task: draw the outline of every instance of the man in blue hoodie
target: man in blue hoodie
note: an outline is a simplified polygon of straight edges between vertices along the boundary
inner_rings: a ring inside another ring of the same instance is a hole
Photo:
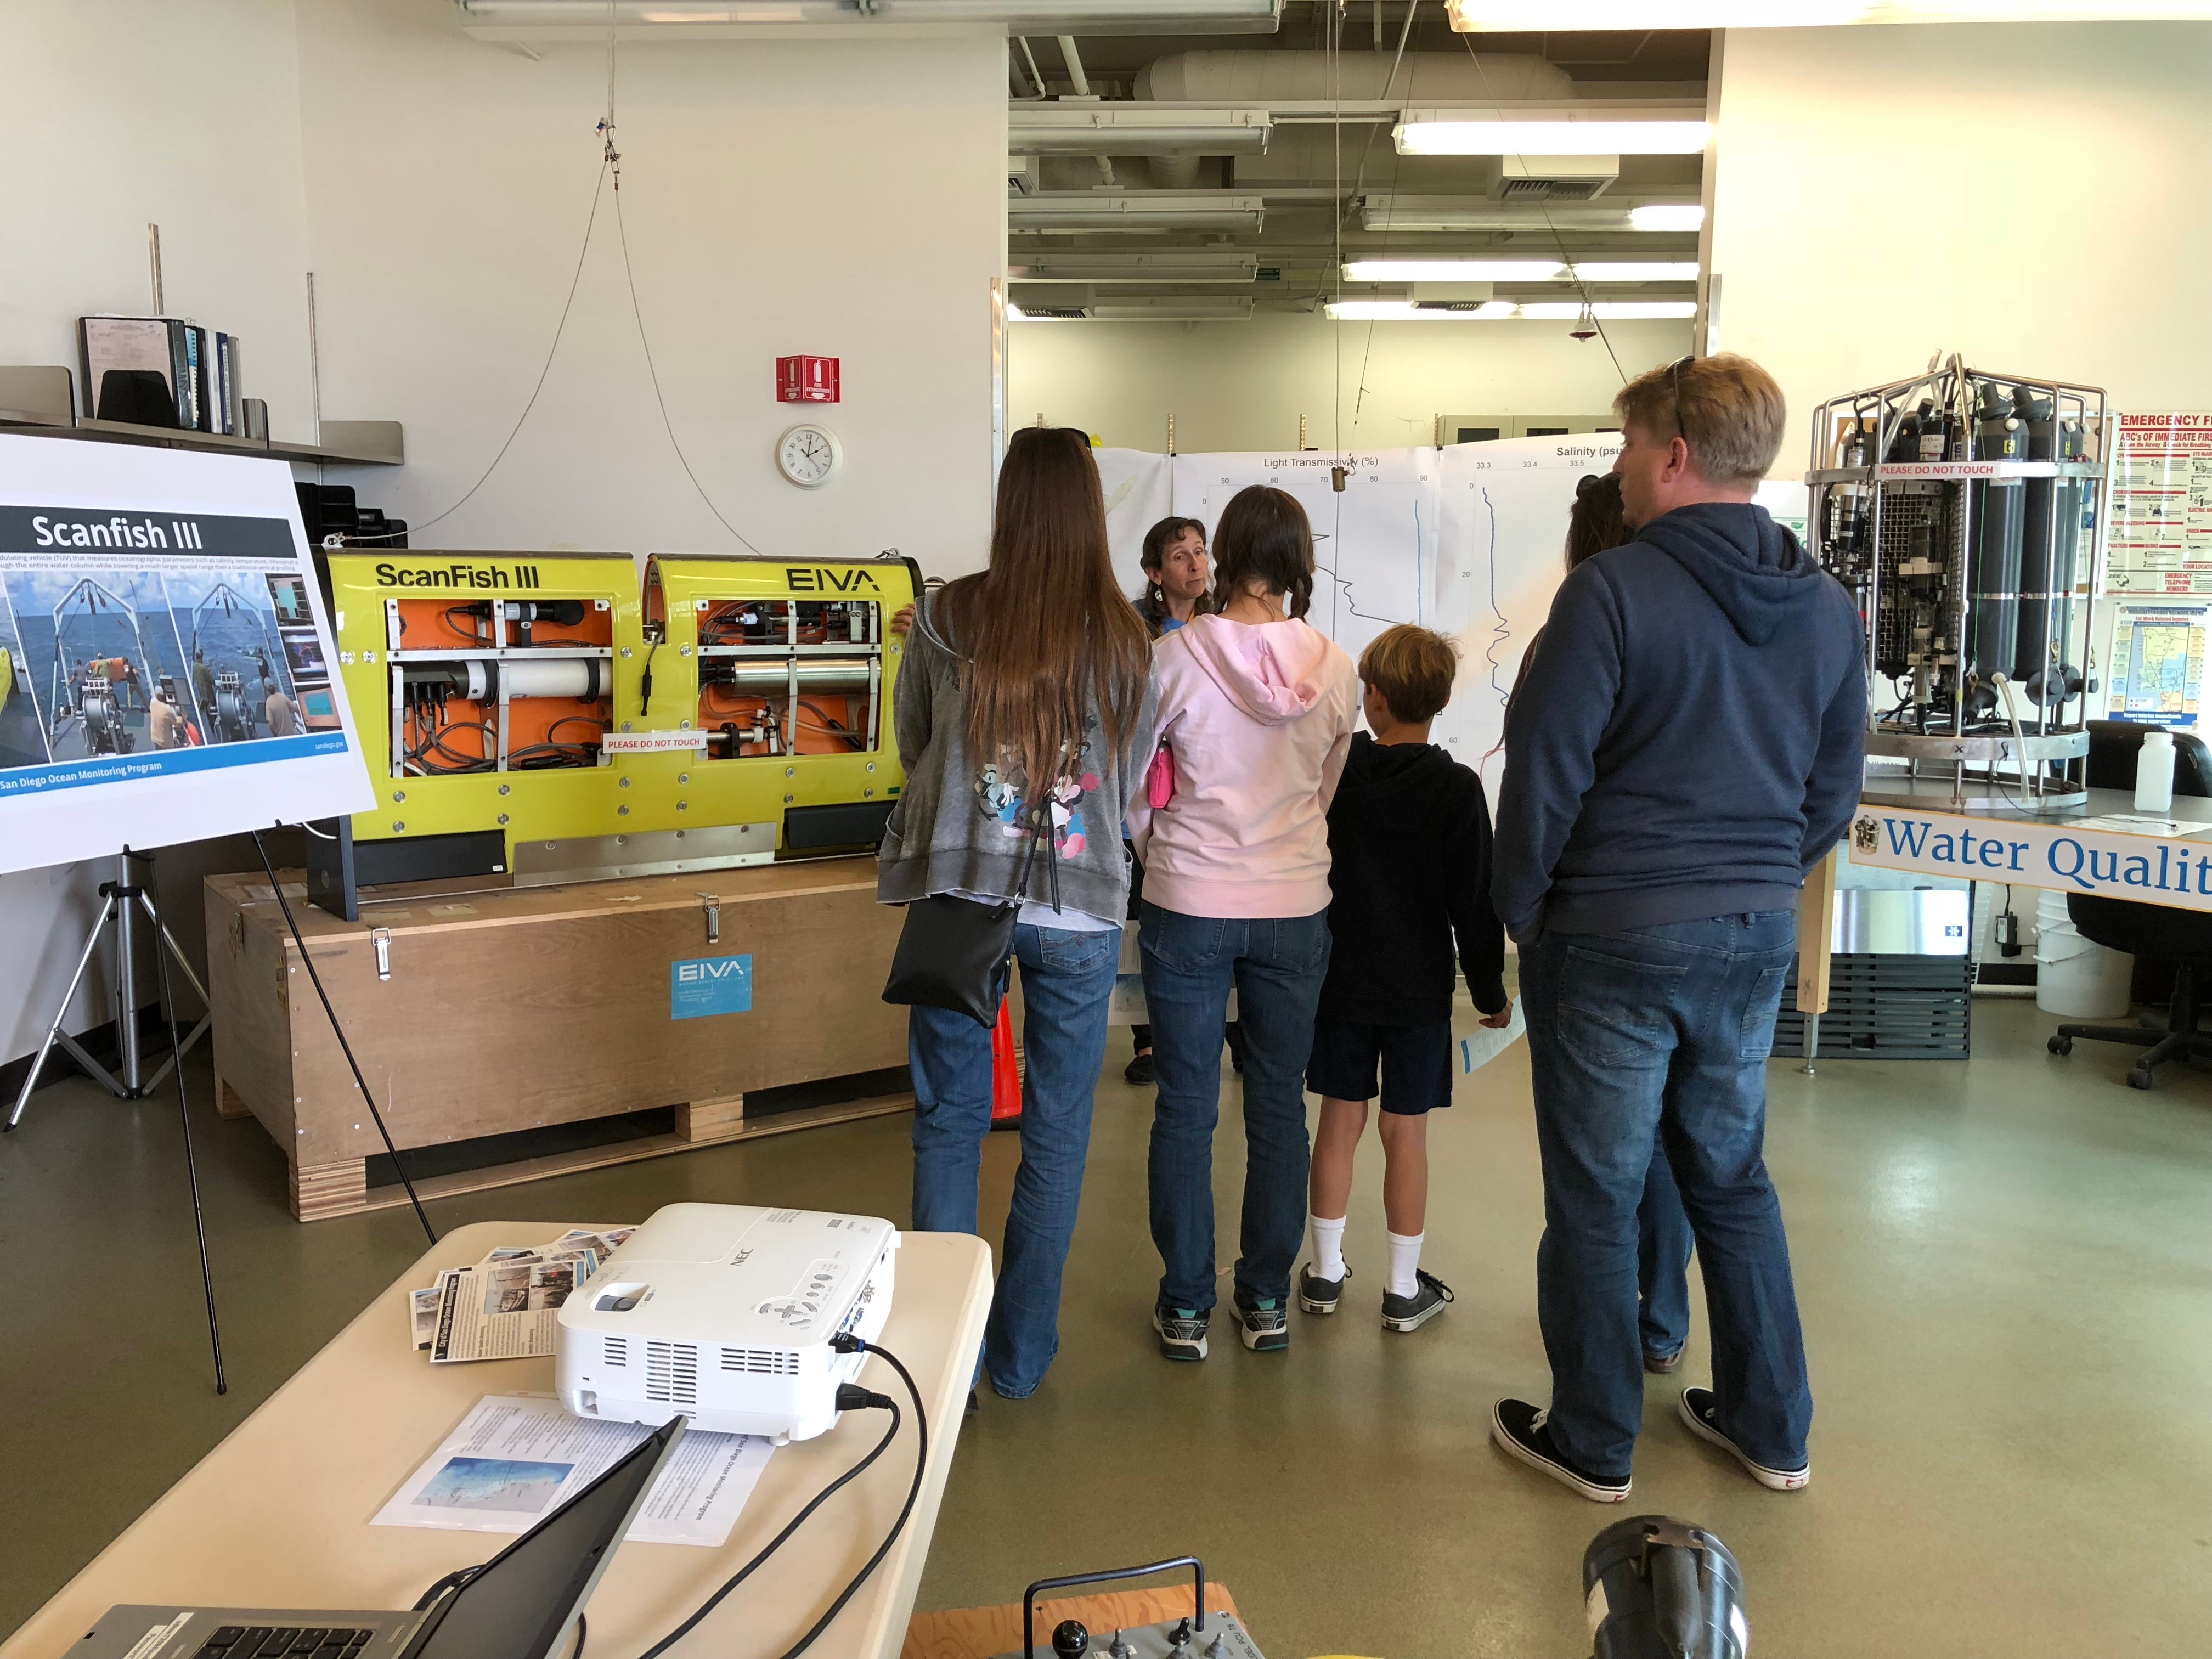
[[[1795,910],[1802,877],[1845,832],[1861,781],[1867,706],[1862,629],[1852,599],[1751,498],[1779,451],[1786,411],[1778,386],[1748,359],[1685,359],[1631,380],[1616,400],[1625,444],[1616,467],[1634,540],[1589,559],[1565,579],[1508,721],[1494,850],[1493,907],[1519,945],[1547,1222],[1538,1255],[1539,1317],[1554,1384],[1548,1411],[1511,1398],[1496,1403],[1492,1437],[1504,1450],[1597,1502],[1625,1500],[1643,1408],[1636,1213],[1656,1144],[1664,1146],[1692,1226],[1707,1292],[1713,1387],[1682,1390],[1682,1421],[1775,1491],[1804,1486],[1811,1399],[1781,1212],[1764,1160],[1765,1067],[1784,980],[1796,952]]]

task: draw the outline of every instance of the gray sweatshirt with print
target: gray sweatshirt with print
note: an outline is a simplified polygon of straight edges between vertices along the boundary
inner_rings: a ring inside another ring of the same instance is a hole
[[[1028,838],[1020,826],[1024,805],[992,765],[968,753],[967,716],[957,651],[936,628],[934,592],[920,601],[896,684],[894,732],[907,779],[879,848],[878,902],[893,905],[951,892],[1015,897]],[[1128,881],[1121,828],[1130,798],[1140,787],[1156,743],[1158,686],[1149,674],[1140,712],[1119,752],[1111,752],[1097,709],[1089,715],[1081,757],[1054,790],[1051,855],[1057,868],[1060,908],[1117,923],[1126,914]],[[1049,903],[1054,891],[1044,846],[1038,846],[1021,897]]]

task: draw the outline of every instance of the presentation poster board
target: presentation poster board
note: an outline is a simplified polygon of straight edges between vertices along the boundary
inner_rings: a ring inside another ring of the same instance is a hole
[[[2192,731],[2199,720],[2208,623],[2212,622],[2212,602],[2180,600],[2160,603],[2130,599],[2114,605],[2104,696],[2106,717]]]
[[[0,436],[0,872],[368,810],[374,799],[347,705],[286,462],[27,436]]]

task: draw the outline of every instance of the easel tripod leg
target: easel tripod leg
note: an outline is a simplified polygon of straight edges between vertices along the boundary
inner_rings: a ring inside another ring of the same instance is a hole
[[[88,934],[85,944],[57,1012],[1,1133],[13,1130],[20,1121],[46,1061],[57,1042],[108,919],[114,901],[111,899],[104,902]]]

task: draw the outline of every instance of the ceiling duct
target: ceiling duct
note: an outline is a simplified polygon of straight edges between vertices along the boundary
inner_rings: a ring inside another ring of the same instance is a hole
[[[1537,54],[1418,52],[1406,53],[1395,81],[1386,90],[1391,64],[1390,54],[1281,50],[1201,50],[1168,53],[1138,73],[1133,90],[1137,100],[1212,104],[1265,104],[1275,101],[1366,100],[1419,96],[1426,102],[1474,100],[1484,102],[1574,100],[1581,94],[1568,73]]]
[[[687,39],[751,38],[779,33],[816,35],[872,31],[884,34],[987,26],[1018,33],[1082,35],[1273,33],[1279,23],[1282,0],[454,0],[465,31],[476,38],[528,42],[605,41],[611,21],[622,38]]]

